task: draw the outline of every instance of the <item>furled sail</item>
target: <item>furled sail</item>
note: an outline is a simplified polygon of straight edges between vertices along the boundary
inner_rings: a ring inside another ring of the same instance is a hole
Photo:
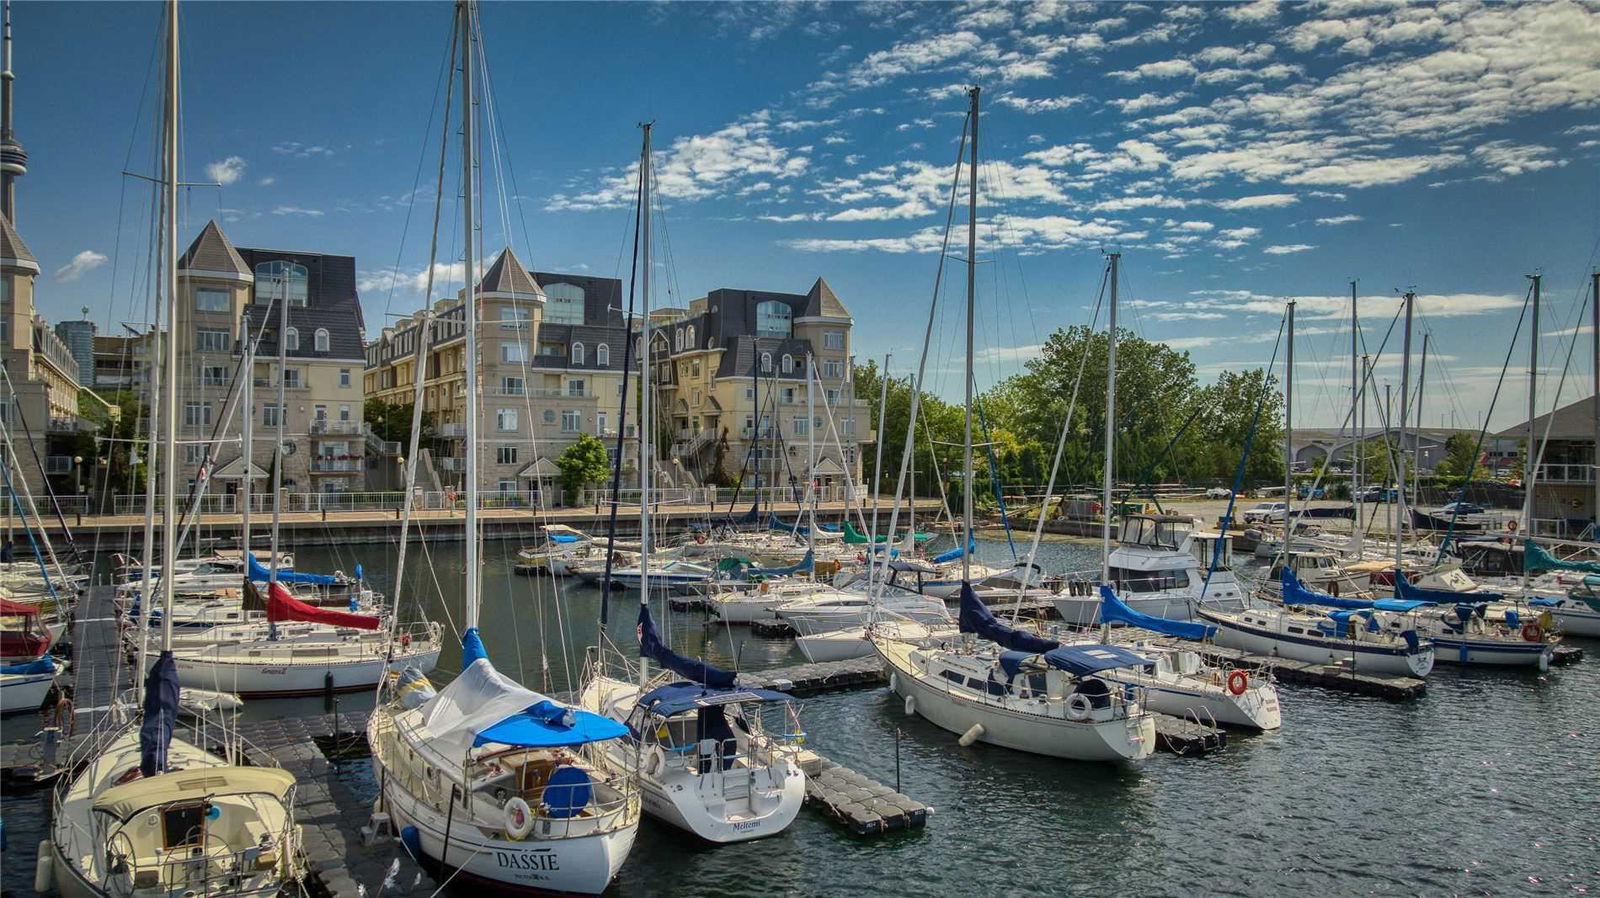
[[[279,568],[276,578],[278,582],[317,585],[340,585],[342,582],[340,578],[328,575],[302,573]],[[258,562],[254,555],[248,553],[249,576],[251,580],[258,582],[267,582],[272,578],[269,570]]]
[[[154,776],[166,769],[168,752],[179,708],[180,686],[175,659],[171,650],[162,651],[146,677],[143,705],[143,719],[139,729],[141,775],[148,777]]]
[[[292,621],[302,621],[369,630],[377,630],[381,624],[378,617],[313,606],[300,601],[289,594],[286,588],[280,584],[274,584],[270,587],[266,610],[269,622]]]
[[[721,669],[703,661],[689,658],[673,651],[659,638],[648,605],[641,604],[637,631],[641,656],[652,659],[665,668],[694,681],[713,688],[732,688],[736,683],[736,675],[732,672]]]
[[[969,584],[962,584],[958,621],[961,632],[974,634],[1007,648],[1023,652],[1038,653],[1047,652],[1061,645],[1058,641],[1041,637],[1007,626],[996,619],[987,607],[976,595]]]
[[[1550,570],[1592,573],[1600,573],[1600,563],[1564,560],[1556,558],[1530,538],[1524,541],[1524,567],[1527,573],[1532,574]]]
[[[1100,619],[1102,623],[1121,623],[1184,639],[1203,640],[1214,635],[1217,630],[1216,626],[1192,622],[1171,620],[1146,614],[1135,610],[1120,600],[1108,585],[1100,585],[1101,600]]]

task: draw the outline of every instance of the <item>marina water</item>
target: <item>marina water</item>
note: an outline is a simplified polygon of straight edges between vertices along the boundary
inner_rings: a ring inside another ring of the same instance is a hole
[[[1438,667],[1420,701],[1396,703],[1309,687],[1283,685],[1284,727],[1261,735],[1231,734],[1227,750],[1201,760],[1160,754],[1129,768],[1058,761],[981,745],[961,749],[953,735],[905,712],[886,688],[822,695],[801,703],[810,747],[935,807],[926,830],[857,839],[810,811],[777,838],[717,847],[648,820],[612,894],[632,896],[889,895],[1227,895],[1600,894],[1600,700],[1600,644],[1588,643],[1589,659],[1544,673]],[[482,633],[497,666],[536,690],[569,690],[595,636],[600,594],[595,587],[512,575],[517,542],[487,543]],[[752,670],[804,662],[788,640],[759,639],[691,613],[660,614],[674,647],[720,665]],[[45,835],[48,792],[8,793],[2,806],[7,839],[1,884],[7,895],[31,895],[35,847]],[[426,613],[449,628],[460,619],[460,545],[419,548],[409,564],[423,573]],[[392,545],[299,549],[296,564],[305,570],[364,569],[380,590],[391,590]],[[1097,568],[1098,546],[1051,541],[1040,552],[1048,571]],[[247,720],[324,714],[321,698],[248,702]],[[609,630],[620,649],[632,651],[638,593],[615,593]],[[376,795],[369,761],[355,761],[337,773]],[[7,718],[5,739],[29,738],[39,727],[35,715]],[[369,709],[372,697],[356,693],[338,698],[339,710]],[[1010,560],[1005,541],[984,541],[980,557]],[[459,645],[447,637],[441,670],[458,669]]]

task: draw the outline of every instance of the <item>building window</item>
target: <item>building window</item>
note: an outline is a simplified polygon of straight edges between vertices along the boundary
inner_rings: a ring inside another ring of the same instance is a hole
[[[796,400],[796,389],[791,387],[782,388],[781,395],[781,401],[786,404],[793,404]]]
[[[777,300],[769,300],[758,304],[756,310],[756,336],[787,338],[792,335],[792,309],[787,303]]]
[[[581,427],[581,412],[574,410],[563,410],[561,414],[561,429],[563,433],[568,433],[577,432]]]
[[[684,348],[684,330],[680,328],[674,332],[674,347],[675,351],[682,351]]]
[[[204,462],[208,446],[205,444],[185,444],[183,447],[183,455],[185,464],[200,464]]]
[[[496,415],[497,429],[501,431],[513,432],[518,430],[518,410],[514,408],[499,408]]]
[[[583,343],[579,342],[575,342],[571,345],[570,358],[571,365],[580,365],[584,364],[585,352],[585,347]]]
[[[527,328],[531,322],[531,309],[521,306],[509,305],[500,307],[500,323],[502,328]]]
[[[584,289],[564,282],[545,286],[545,309],[543,319],[544,324],[584,325]]]
[[[190,427],[196,427],[211,426],[211,409],[208,403],[186,403],[184,409],[184,425]]]
[[[195,350],[203,352],[226,352],[231,351],[233,344],[231,333],[226,330],[211,330],[201,329],[196,331],[195,340]]]
[[[750,401],[754,401],[756,392],[754,387],[746,387],[744,391],[746,400]]]
[[[685,343],[687,348],[692,350],[696,348],[696,335],[694,325],[689,325],[685,330]]]
[[[497,448],[497,463],[504,465],[517,463],[518,459],[518,447],[514,445],[502,445]]]
[[[308,304],[307,293],[308,276],[306,267],[290,262],[280,260],[261,263],[255,266],[255,293],[258,305],[282,299],[286,288],[290,307],[304,307]]]
[[[297,328],[291,327],[285,331],[285,347],[287,351],[299,351],[299,337]]]
[[[349,422],[351,419],[351,406],[348,404],[341,404],[339,407],[339,420],[342,422]]]
[[[838,379],[844,377],[844,365],[843,361],[837,360],[830,360],[823,363],[823,377]]]
[[[203,385],[215,386],[228,384],[230,380],[228,369],[222,366],[208,366],[201,366],[201,381]]]
[[[845,350],[845,333],[842,331],[826,331],[824,334],[824,348],[831,350]]]
[[[525,379],[521,377],[511,377],[507,376],[501,378],[501,385],[500,392],[504,395],[525,395]]]
[[[297,369],[288,368],[283,371],[283,384],[286,389],[300,389],[302,384],[301,381],[301,372]]]
[[[561,357],[566,355],[566,350],[564,345],[560,343],[540,343],[538,349],[538,355],[546,357]]]
[[[567,395],[570,397],[582,397],[586,395],[585,391],[586,383],[584,379],[574,378],[568,380],[567,387]]]
[[[546,425],[553,425],[556,421],[556,414],[554,410],[546,409],[543,413],[543,420]]]
[[[326,353],[330,351],[330,334],[328,330],[323,328],[318,328],[314,333],[314,351],[320,353]]]
[[[196,289],[195,294],[195,307],[197,311],[208,312],[221,312],[226,313],[231,311],[231,293],[225,290],[203,289]]]
[[[788,354],[783,354],[780,362],[782,374],[790,374],[794,372],[794,359]]]
[[[351,386],[351,369],[344,368],[339,371],[339,386],[342,388],[347,388]]]
[[[855,423],[853,418],[843,418],[840,422],[842,433],[847,436],[852,436],[855,432]]]
[[[608,434],[608,413],[604,412],[597,412],[595,420],[596,421],[595,430],[597,434],[603,436]]]
[[[527,345],[520,342],[502,342],[500,346],[500,355],[502,363],[526,363],[528,360]]]
[[[770,353],[762,353],[760,359],[760,368],[763,373],[770,373],[772,370],[772,357]]]
[[[609,367],[609,348],[607,344],[602,343],[597,345],[595,356],[595,364],[599,367]]]
[[[826,401],[830,406],[835,405],[839,402],[840,396],[840,391],[836,389],[830,389],[826,391]]]
[[[808,418],[802,417],[796,417],[792,419],[792,434],[798,437],[809,435],[810,422]]]
[[[282,407],[275,404],[267,404],[262,407],[263,412],[262,421],[263,426],[268,427],[274,427],[279,426],[282,416],[281,411]]]

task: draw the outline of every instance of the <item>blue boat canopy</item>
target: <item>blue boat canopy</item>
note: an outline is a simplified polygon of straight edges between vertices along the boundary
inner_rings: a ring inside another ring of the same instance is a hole
[[[57,669],[51,655],[46,654],[32,661],[6,666],[0,666],[0,674],[11,675],[34,675],[52,673]]]
[[[650,658],[668,669],[697,683],[717,689],[728,689],[736,686],[736,677],[733,672],[724,670],[701,660],[692,659],[675,652],[662,642],[654,625],[648,604],[641,604],[638,622],[638,634],[641,656]]]
[[[1559,607],[1562,601],[1558,598],[1538,597],[1527,600],[1528,605],[1536,607]]]
[[[776,568],[763,568],[753,567],[747,572],[751,575],[770,576],[789,576],[800,572],[813,570],[815,565],[814,551],[808,550],[802,560],[794,565]]]
[[[624,725],[605,716],[561,705],[547,699],[532,705],[522,711],[495,724],[479,733],[474,742],[474,747],[491,743],[532,748],[573,746],[619,738],[628,733]]]
[[[296,583],[316,585],[337,585],[341,582],[338,578],[328,575],[301,573],[280,568],[277,572],[277,581],[284,583]],[[252,553],[247,553],[249,577],[253,582],[268,582],[271,578],[271,572],[258,561]]]
[[[1042,658],[1051,666],[1068,672],[1075,676],[1086,676],[1104,670],[1127,667],[1152,667],[1154,662],[1124,647],[1099,644],[1061,646],[1044,653]]]
[[[1378,599],[1371,602],[1373,610],[1398,613],[1409,613],[1436,603],[1419,599]]]
[[[753,702],[783,702],[794,701],[793,697],[785,693],[766,689],[714,689],[690,682],[678,682],[661,686],[645,694],[639,701],[639,705],[652,713],[668,717],[688,711],[723,705]]]
[[[1100,619],[1102,623],[1121,623],[1184,639],[1203,640],[1212,637],[1218,631],[1216,626],[1192,622],[1171,620],[1146,614],[1135,610],[1120,600],[1108,585],[1100,585],[1101,598]]]
[[[1009,649],[1036,654],[1050,651],[1061,645],[1058,641],[1045,638],[1010,627],[997,620],[972,589],[970,584],[962,583],[958,621],[961,632],[974,634]]]

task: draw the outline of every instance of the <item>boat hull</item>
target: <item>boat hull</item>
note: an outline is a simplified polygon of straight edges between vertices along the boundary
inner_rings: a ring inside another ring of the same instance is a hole
[[[180,685],[187,688],[225,691],[246,698],[310,696],[323,694],[329,690],[330,676],[332,692],[360,691],[374,688],[386,670],[400,671],[409,666],[431,671],[438,660],[439,648],[430,651],[396,655],[391,662],[376,654],[352,660],[337,660],[324,664],[249,663],[178,656],[176,660]]]
[[[1433,636],[1437,662],[1453,664],[1518,667],[1531,667],[1546,671],[1549,667],[1556,647],[1554,643],[1464,639],[1446,636]]]
[[[0,676],[0,715],[8,715],[30,711],[38,711],[56,677],[55,672],[41,674],[21,674]]]
[[[1425,678],[1434,666],[1435,654],[1430,644],[1412,650],[1386,645],[1376,645],[1348,639],[1320,639],[1316,642],[1256,627],[1243,625],[1229,618],[1207,613],[1202,609],[1200,616],[1204,621],[1219,626],[1215,639],[1217,644],[1255,654],[1273,656],[1316,664],[1348,664],[1358,673],[1379,676]]]

